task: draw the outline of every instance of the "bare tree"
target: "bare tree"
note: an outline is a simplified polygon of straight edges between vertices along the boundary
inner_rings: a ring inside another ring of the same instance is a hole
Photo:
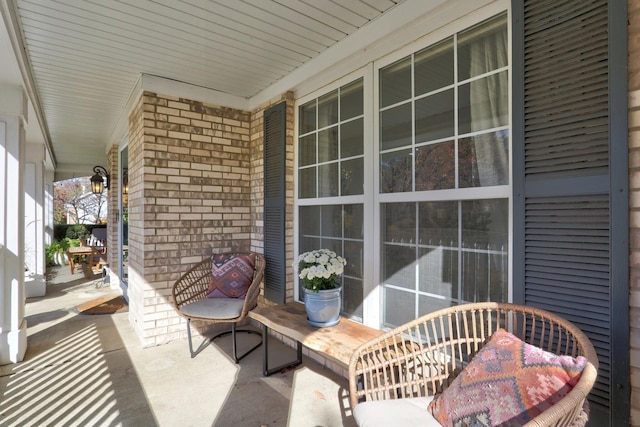
[[[104,189],[103,193],[97,194],[89,193],[87,197],[82,200],[83,208],[86,212],[85,219],[91,219],[94,224],[100,224],[106,221],[106,207],[108,190]]]
[[[67,223],[70,221],[78,223],[89,223],[100,224],[103,219],[103,215],[107,200],[106,191],[101,194],[93,194],[90,189],[89,177],[83,177],[81,178],[75,178],[54,183],[54,224],[61,224]]]

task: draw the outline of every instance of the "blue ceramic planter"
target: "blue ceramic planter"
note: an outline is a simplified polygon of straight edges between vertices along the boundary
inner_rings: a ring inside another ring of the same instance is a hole
[[[315,327],[325,327],[332,326],[338,323],[340,319],[341,297],[341,287],[327,290],[314,291],[304,288],[304,297],[308,323]]]

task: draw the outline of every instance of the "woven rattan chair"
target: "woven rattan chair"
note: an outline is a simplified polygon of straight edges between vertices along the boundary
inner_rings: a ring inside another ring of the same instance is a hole
[[[592,343],[581,330],[563,318],[543,310],[519,305],[495,303],[474,303],[456,306],[434,312],[407,323],[363,344],[352,355],[349,366],[350,403],[355,413],[357,404],[366,401],[386,401],[382,405],[393,404],[389,399],[417,398],[405,402],[419,401],[439,393],[447,387],[497,329],[503,328],[517,336],[521,340],[557,355],[583,356],[588,360],[578,382],[573,389],[556,403],[525,425],[530,426],[583,426],[588,418],[584,410],[585,400],[596,379],[598,366],[598,359]]]
[[[208,257],[190,269],[175,282],[172,289],[173,300],[178,313],[187,320],[187,327],[189,347],[192,359],[217,338],[221,336],[231,334],[232,340],[233,357],[236,363],[261,345],[262,340],[238,357],[237,350],[236,332],[242,332],[260,335],[258,331],[236,328],[237,323],[243,321],[251,310],[257,306],[260,284],[263,278],[265,266],[265,260],[262,254],[233,252],[225,255],[255,255],[255,267],[253,279],[244,299],[236,298],[207,298],[212,276],[212,258]],[[231,330],[222,332],[206,340],[194,352],[191,331],[191,320],[213,323],[231,323]]]

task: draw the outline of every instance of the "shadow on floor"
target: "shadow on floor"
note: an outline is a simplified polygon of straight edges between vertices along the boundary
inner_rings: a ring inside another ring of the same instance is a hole
[[[261,368],[262,348],[260,347],[240,361],[234,383],[214,421],[211,426],[283,426],[287,425],[289,402],[292,374],[278,374],[271,377],[263,377]],[[231,344],[231,336],[225,336],[217,339],[213,345],[228,358],[229,362],[233,364]],[[240,355],[260,339],[258,335],[238,334],[238,351]]]
[[[48,284],[46,297],[28,299],[25,311],[28,328],[28,348],[24,361],[17,364],[0,366],[0,425],[55,426],[69,425],[94,426],[181,426],[322,427],[355,426],[345,399],[347,382],[319,365],[305,354],[301,367],[263,377],[262,346],[235,365],[231,358],[231,336],[222,337],[195,358],[190,358],[187,341],[180,340],[144,349],[126,312],[109,315],[81,316],[73,311],[77,305],[115,292],[100,281],[86,279],[78,273],[71,275],[67,266],[61,268]],[[294,358],[296,351],[273,338],[269,345],[271,366],[279,365]],[[250,346],[247,341],[258,336],[239,334],[239,353]]]
[[[30,344],[23,362],[11,366],[9,372],[4,371],[0,381],[2,400],[0,404],[0,425],[123,425],[123,421],[127,419],[127,425],[157,425],[142,387],[126,351],[122,351],[123,345],[110,316],[104,316],[91,323],[75,316],[28,337]]]
[[[348,382],[304,355],[302,365],[284,370],[267,377],[263,377],[263,348],[261,347],[241,361],[235,382],[212,426],[243,426],[336,427],[340,426],[351,427],[356,425],[350,411],[348,401]],[[296,355],[294,349],[275,339],[269,339],[269,367],[280,366],[295,359]],[[231,337],[225,337],[216,340],[212,346],[217,347],[232,363]],[[255,336],[238,335],[239,353],[250,346]]]

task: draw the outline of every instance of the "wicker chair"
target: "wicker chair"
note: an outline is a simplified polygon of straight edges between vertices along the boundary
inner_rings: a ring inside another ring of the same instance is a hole
[[[596,379],[598,366],[598,359],[592,343],[579,328],[558,316],[543,310],[525,306],[501,303],[474,303],[456,306],[431,313],[407,323],[361,345],[352,355],[349,366],[350,404],[355,413],[357,404],[366,401],[384,401],[383,405],[393,404],[389,399],[418,398],[413,400],[422,401],[443,391],[480,349],[493,332],[500,328],[506,329],[525,342],[559,355],[585,356],[587,363],[577,383],[572,390],[556,403],[525,425],[530,426],[575,426],[584,425],[588,417],[584,410],[585,400]],[[420,406],[428,414],[426,407]]]
[[[260,284],[263,278],[265,266],[265,260],[262,254],[252,253],[230,252],[225,255],[255,255],[255,269],[253,279],[244,299],[236,298],[207,298],[212,276],[212,258],[208,257],[190,269],[177,280],[173,286],[172,291],[173,298],[178,314],[187,319],[187,327],[189,347],[192,359],[213,341],[220,336],[232,334],[232,341],[233,357],[236,363],[261,345],[262,340],[238,357],[237,352],[236,331],[260,335],[258,331],[236,328],[237,323],[243,321],[251,310],[257,306]],[[219,333],[212,337],[207,339],[194,352],[192,343],[191,326],[192,320],[214,323],[231,323],[231,330]]]

